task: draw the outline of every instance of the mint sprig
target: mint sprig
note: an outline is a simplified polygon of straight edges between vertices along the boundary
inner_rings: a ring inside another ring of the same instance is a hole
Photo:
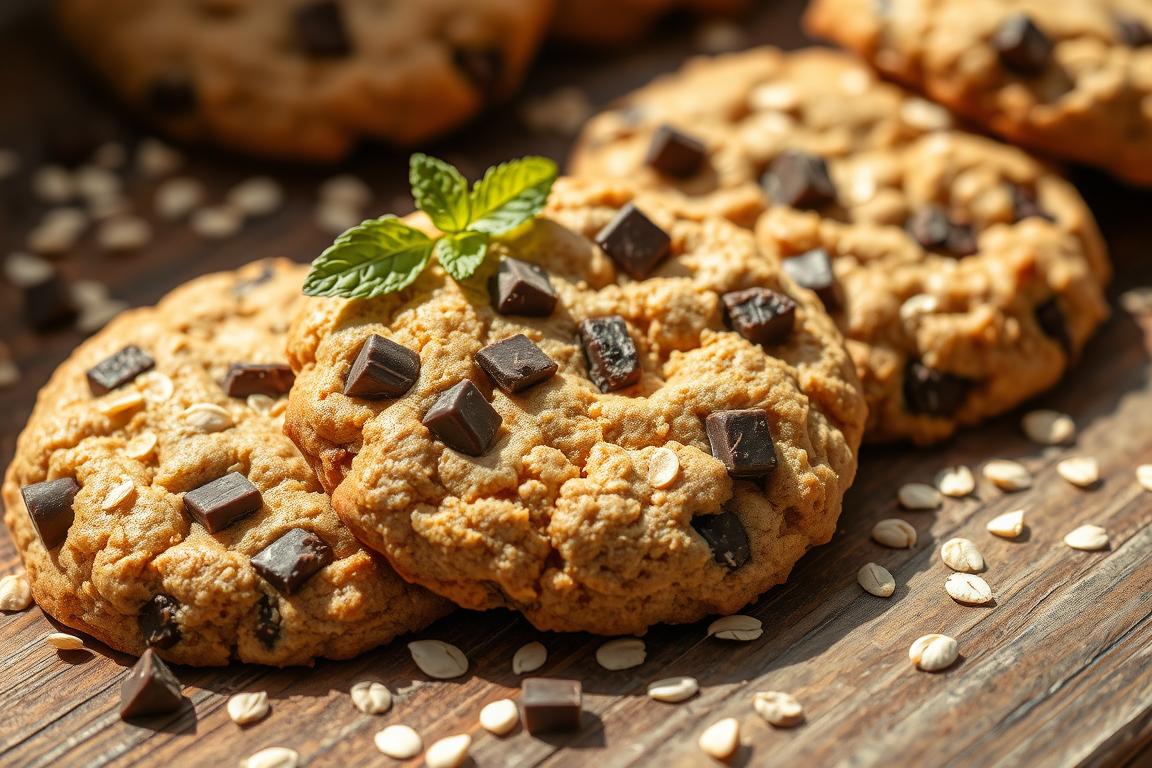
[[[486,256],[491,237],[507,233],[536,216],[544,206],[558,173],[556,163],[544,157],[530,156],[491,167],[469,190],[466,179],[454,166],[442,160],[420,153],[411,156],[409,178],[415,203],[444,235],[433,238],[392,215],[365,221],[341,234],[313,263],[304,285],[305,295],[365,299],[400,290],[413,283],[434,256],[449,275],[459,281],[474,275]]]

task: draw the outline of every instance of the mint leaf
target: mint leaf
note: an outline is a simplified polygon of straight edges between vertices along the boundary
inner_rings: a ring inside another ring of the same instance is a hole
[[[434,225],[443,232],[453,233],[463,230],[468,224],[471,212],[467,181],[455,167],[445,161],[417,152],[410,157],[409,178],[416,206],[428,215]]]
[[[457,281],[463,280],[471,276],[484,260],[488,245],[488,235],[480,232],[462,232],[457,234],[442,237],[435,243],[435,253],[438,260],[447,272]]]
[[[400,290],[413,282],[428,264],[434,242],[423,233],[393,216],[378,219],[365,221],[340,235],[313,263],[304,285],[304,295],[349,298],[369,298]]]
[[[557,165],[552,160],[542,157],[530,156],[491,167],[474,186],[471,193],[471,220],[467,227],[471,231],[499,234],[509,231],[535,216],[543,207],[558,173]]]

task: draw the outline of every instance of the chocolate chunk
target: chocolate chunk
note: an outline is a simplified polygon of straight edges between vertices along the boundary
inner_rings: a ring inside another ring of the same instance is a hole
[[[453,51],[453,60],[456,67],[463,73],[465,77],[486,100],[491,100],[500,95],[504,78],[504,56],[499,48],[473,48],[459,48]]]
[[[671,240],[669,235],[649,219],[632,203],[627,203],[616,215],[595,237],[595,241],[624,273],[636,280],[644,280],[656,266],[669,255]]]
[[[802,254],[785,259],[782,263],[783,271],[800,286],[814,291],[828,310],[833,311],[841,306],[841,298],[828,252],[823,249],[815,249]]]
[[[502,418],[470,380],[466,379],[441,394],[423,418],[422,424],[448,447],[468,455],[479,456],[486,452],[491,445],[502,422]]]
[[[397,398],[408,392],[419,378],[420,360],[417,353],[401,345],[377,335],[372,335],[364,343],[345,380],[344,394],[350,397],[372,400]]]
[[[25,506],[41,540],[46,549],[54,548],[63,542],[74,519],[73,501],[81,486],[72,478],[67,477],[29,485],[20,489]]]
[[[730,571],[737,570],[751,559],[751,550],[746,530],[736,514],[730,511],[723,511],[718,514],[692,517],[691,525],[704,540],[712,551],[715,562],[726,567]]]
[[[676,178],[685,178],[693,176],[701,170],[707,158],[707,151],[703,142],[664,123],[655,131],[644,162],[648,165],[664,175]]]
[[[763,288],[752,288],[725,294],[721,297],[727,325],[753,343],[764,345],[778,344],[789,336],[795,324],[796,304],[791,298],[781,293]]]
[[[294,527],[250,559],[253,568],[279,591],[287,595],[293,594],[320,570],[333,561],[334,557],[332,548],[313,532]]]
[[[1052,57],[1053,43],[1027,14],[1017,13],[1005,19],[993,33],[991,44],[1005,68],[1018,74],[1030,76],[1042,73],[1047,67]]]
[[[774,159],[763,176],[761,183],[767,195],[774,204],[803,209],[814,209],[836,202],[837,192],[829,173],[826,161],[821,157],[796,150],[790,150],[784,152]]]
[[[1054,222],[1055,218],[1049,213],[1043,210],[1035,196],[1035,192],[1012,184],[1010,188],[1013,204],[1014,218],[1016,222],[1035,217]]]
[[[101,396],[134,380],[138,375],[154,368],[155,362],[149,355],[135,345],[129,345],[89,369],[86,374],[90,389],[94,396]]]
[[[280,363],[267,364],[235,363],[229,367],[223,387],[229,397],[246,397],[253,394],[262,394],[275,397],[289,393],[294,380],[294,374],[288,365]]]
[[[255,634],[258,640],[268,649],[273,648],[278,640],[280,633],[280,615],[277,604],[267,595],[263,595],[257,606],[257,620]]]
[[[906,223],[906,230],[923,248],[934,251],[940,251],[958,257],[962,257],[974,254],[977,248],[975,235],[971,227],[953,222],[941,207],[934,205],[927,205],[916,211]]]
[[[628,332],[627,325],[622,317],[614,315],[583,320],[578,326],[590,378],[602,392],[610,392],[630,386],[638,382],[641,374],[639,357],[634,343]]]
[[[220,478],[186,493],[184,497],[184,505],[189,514],[212,534],[228,527],[241,518],[255,512],[261,508],[263,503],[261,494],[257,487],[243,475],[237,472],[232,472]]]
[[[176,616],[180,603],[169,595],[160,593],[154,596],[142,606],[137,616],[138,626],[148,646],[167,650],[180,640],[181,634]]]
[[[489,290],[492,307],[501,314],[540,317],[545,317],[553,312],[558,299],[557,294],[546,272],[536,265],[513,258],[505,258],[501,262],[496,273],[489,281]]]
[[[308,55],[320,58],[344,57],[351,53],[351,45],[345,26],[340,6],[336,0],[313,0],[295,8],[293,15],[294,31],[297,46]]]
[[[148,86],[145,96],[145,107],[153,113],[165,117],[179,117],[193,111],[198,103],[195,87],[187,74],[181,71],[174,71],[163,74]]]
[[[523,334],[518,334],[485,347],[476,354],[475,360],[496,385],[507,394],[517,393],[551,378],[557,371],[559,365]]]
[[[1035,316],[1038,324],[1044,333],[1050,338],[1059,343],[1067,355],[1071,356],[1073,347],[1066,320],[1056,298],[1054,297],[1036,307]]]
[[[524,728],[530,734],[536,734],[563,731],[576,731],[580,728],[582,712],[582,686],[580,681],[574,680],[531,677],[521,680],[521,704]]]
[[[185,701],[181,691],[181,685],[175,676],[153,649],[148,648],[131,670],[122,684],[120,714],[122,719],[151,715],[172,713],[180,709]]]
[[[1125,14],[1116,14],[1114,18],[1114,32],[1120,43],[1128,47],[1137,48],[1152,45],[1152,30],[1141,19]]]
[[[951,416],[962,406],[970,385],[969,380],[949,373],[929,368],[918,361],[914,360],[908,363],[905,372],[903,387],[905,406],[909,413],[943,417]]]
[[[713,456],[721,461],[730,475],[739,478],[754,478],[766,476],[776,468],[777,462],[767,411],[760,409],[718,411],[709,415],[704,421]]]
[[[37,331],[44,331],[70,324],[77,317],[78,312],[69,286],[53,268],[40,279],[21,286],[23,297],[23,316],[28,326]]]

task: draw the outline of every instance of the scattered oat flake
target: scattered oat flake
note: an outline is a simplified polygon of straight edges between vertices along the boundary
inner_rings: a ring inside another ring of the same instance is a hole
[[[1146,490],[1152,492],[1152,464],[1145,464],[1137,467],[1135,473],[1138,483]]]
[[[739,641],[751,641],[763,636],[762,621],[749,615],[736,614],[723,617],[712,622],[708,627],[707,636],[719,639]]]
[[[50,633],[46,638],[46,642],[53,647],[59,650],[78,650],[84,648],[84,643],[82,639],[76,636],[65,633]]]
[[[183,157],[179,152],[168,145],[155,139],[147,138],[140,142],[136,156],[136,165],[144,176],[154,178],[167,175],[178,169],[183,163]]]
[[[909,510],[933,510],[939,508],[942,503],[941,493],[933,486],[923,483],[907,483],[900,487],[897,494],[900,505]]]
[[[228,714],[232,721],[240,725],[245,725],[257,722],[267,716],[270,710],[267,693],[263,691],[256,692],[244,692],[232,695],[228,700],[226,707]]]
[[[76,187],[73,176],[63,167],[52,165],[39,167],[32,175],[32,187],[33,193],[37,198],[46,203],[64,203],[76,197]]]
[[[74,175],[75,186],[80,195],[89,201],[103,201],[120,198],[122,193],[122,184],[120,178],[108,169],[92,165],[86,165],[78,168]]]
[[[200,236],[212,239],[223,239],[236,234],[242,225],[242,217],[234,210],[225,206],[214,206],[200,209],[193,214],[190,223],[193,231]]]
[[[1004,491],[1019,491],[1029,489],[1032,484],[1032,475],[1021,463],[1009,460],[996,459],[986,463],[982,470],[985,478]]]
[[[1066,534],[1063,540],[1066,545],[1074,549],[1085,551],[1097,551],[1106,549],[1109,545],[1109,537],[1107,531],[1099,526],[1089,524],[1081,526]]]
[[[127,411],[136,409],[144,405],[144,397],[137,391],[124,391],[107,395],[96,402],[96,409],[102,414],[108,416],[116,415]]]
[[[1060,461],[1057,465],[1057,473],[1068,482],[1080,488],[1087,488],[1096,484],[1100,480],[1098,462],[1093,457],[1073,457]]]
[[[794,727],[804,721],[804,711],[800,702],[791,695],[785,692],[773,691],[758,692],[754,695],[753,704],[755,710],[764,720],[776,727]]]
[[[468,660],[465,654],[456,646],[439,640],[419,640],[408,643],[408,648],[414,662],[427,676],[439,679],[449,679],[459,677],[465,674],[468,669]]]
[[[16,287],[28,287],[50,279],[55,271],[52,265],[44,259],[29,254],[17,252],[9,255],[4,262],[4,272],[6,279]]]
[[[647,686],[647,695],[654,700],[669,703],[678,703],[686,700],[696,695],[699,689],[698,681],[694,677],[684,676],[658,680],[651,683]]]
[[[392,695],[388,688],[382,683],[375,681],[362,681],[353,685],[350,690],[351,698],[355,707],[363,713],[372,715],[386,713],[392,707]]]
[[[946,468],[937,473],[934,480],[937,489],[946,496],[959,498],[970,495],[974,492],[976,485],[975,477],[969,468],[963,464]]]
[[[1029,412],[1022,419],[1021,426],[1026,436],[1032,441],[1041,445],[1063,445],[1071,442],[1076,437],[1076,428],[1075,423],[1071,417],[1058,411],[1041,409]]]
[[[734,718],[726,718],[711,725],[701,734],[698,740],[698,746],[705,754],[717,760],[726,761],[736,753],[740,745],[740,728],[739,721]]]
[[[941,560],[954,571],[968,573],[976,573],[985,570],[985,562],[982,554],[974,542],[965,538],[953,538],[944,542],[940,549]]]
[[[675,483],[680,473],[680,464],[676,453],[667,447],[661,447],[654,450],[649,461],[648,481],[653,488],[666,489]]]
[[[703,52],[715,54],[739,50],[749,45],[746,31],[740,26],[732,22],[720,20],[707,22],[701,26],[696,37],[696,47]]]
[[[117,300],[108,300],[104,302],[84,307],[80,314],[75,322],[75,328],[84,333],[92,333],[104,327],[113,319],[129,308],[129,303]]]
[[[898,549],[904,549],[914,547],[917,541],[917,534],[915,528],[906,521],[897,518],[883,519],[875,524],[871,532],[873,540],[886,547]]]
[[[547,649],[543,644],[537,641],[532,641],[521,646],[514,654],[512,665],[514,674],[521,674],[533,672],[540,669],[547,662]]]
[[[130,497],[135,495],[135,486],[132,480],[125,480],[110,489],[101,503],[101,509],[105,511],[112,510]]]
[[[299,764],[299,756],[296,751],[281,747],[270,747],[259,751],[241,762],[241,768],[296,768]]]
[[[646,649],[644,641],[638,638],[620,638],[603,643],[596,651],[596,659],[600,666],[611,671],[617,671],[640,666],[646,660]]]
[[[997,516],[986,524],[986,530],[995,535],[1004,538],[1016,538],[1023,532],[1024,524],[1024,510],[1014,510]]]
[[[467,734],[460,734],[440,739],[433,743],[425,753],[425,768],[458,768],[468,759],[472,738]]]
[[[909,658],[920,670],[932,672],[943,670],[954,664],[958,657],[958,645],[956,640],[946,635],[938,634],[930,634],[918,638],[911,646],[909,650]]]
[[[1121,307],[1130,314],[1136,315],[1140,315],[1152,313],[1152,287],[1137,287],[1126,291],[1121,294],[1119,299]]]
[[[499,736],[506,735],[514,730],[519,722],[519,710],[515,702],[510,699],[502,699],[488,703],[480,710],[479,721],[484,729],[493,734]]]
[[[982,577],[969,573],[953,573],[946,579],[945,589],[949,596],[958,602],[969,605],[983,605],[991,602],[993,598],[991,589],[987,583]]]
[[[182,414],[183,421],[198,431],[205,433],[213,433],[222,431],[233,426],[233,419],[226,409],[216,404],[203,402],[190,405]]]
[[[157,436],[151,432],[144,432],[129,440],[125,445],[123,451],[128,458],[139,460],[151,454],[155,448],[158,442]]]
[[[318,228],[326,233],[335,235],[342,233],[360,223],[363,218],[361,209],[343,202],[329,202],[325,201],[316,207],[315,216],[315,221]]]
[[[4,179],[14,175],[20,166],[20,157],[15,151],[5,148],[0,148],[0,179]]]
[[[226,196],[228,204],[246,216],[253,217],[269,215],[279,209],[283,205],[284,194],[281,185],[270,177],[258,176],[244,180],[231,189]]]
[[[360,178],[350,174],[341,174],[328,179],[321,184],[318,191],[321,200],[328,203],[338,203],[346,205],[352,208],[364,208],[371,202],[372,192],[369,186]]]
[[[142,374],[135,379],[134,383],[147,401],[158,404],[167,402],[174,392],[174,384],[171,378],[165,374],[158,371],[152,370]]]
[[[21,378],[21,373],[19,368],[13,361],[6,359],[0,359],[0,389],[7,388],[13,386],[19,382]]]
[[[116,170],[122,167],[127,159],[127,153],[123,144],[112,141],[104,143],[97,147],[92,156],[92,164],[108,170]]]
[[[895,580],[891,573],[882,566],[870,562],[861,567],[857,574],[857,581],[864,590],[873,595],[880,597],[890,597],[895,591]]]
[[[423,748],[423,742],[419,734],[413,729],[406,725],[391,725],[378,732],[373,739],[379,751],[389,757],[399,760],[409,759],[419,754]]]
[[[32,602],[30,584],[24,574],[10,574],[0,578],[0,611],[12,612],[25,610],[31,606]]]
[[[168,220],[177,220],[186,217],[202,204],[205,196],[204,186],[198,180],[187,177],[175,177],[162,182],[156,189],[153,201],[154,208],[161,218]]]

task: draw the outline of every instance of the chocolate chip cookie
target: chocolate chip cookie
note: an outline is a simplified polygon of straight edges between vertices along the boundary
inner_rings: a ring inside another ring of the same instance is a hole
[[[798,282],[818,292],[846,336],[870,405],[868,440],[911,439],[924,444],[948,437],[956,428],[1003,412],[1055,384],[1107,314],[1102,287],[1110,271],[1105,249],[1090,213],[1075,189],[1051,169],[1015,148],[956,129],[948,112],[876,77],[861,65],[838,53],[815,49],[793,53],[764,49],[690,62],[683,71],[656,81],[590,122],[570,164],[579,175],[626,177],[665,196],[676,208],[698,218],[719,213],[756,230],[763,248],[785,257],[784,267]]]
[[[887,75],[903,81],[1005,138],[1055,155],[1102,167],[1122,179],[1142,185],[1152,184],[1152,7],[1143,0],[842,0],[814,0],[805,19],[810,32],[851,48]]]
[[[125,102],[179,138],[209,140],[242,152],[268,156],[327,161],[344,156],[362,136],[408,146],[455,128],[489,104],[509,96],[517,86],[552,15],[552,0],[428,0],[382,3],[371,0],[270,0],[262,3],[233,0],[61,0],[58,15],[64,31]]]
[[[264,261],[233,272],[203,277],[173,292],[156,307],[127,312],[75,351],[41,392],[4,482],[5,520],[22,555],[36,601],[53,617],[122,651],[139,654],[151,646],[167,659],[192,665],[219,665],[234,660],[277,665],[304,664],[319,656],[348,657],[427,624],[447,611],[448,603],[401,580],[382,559],[363,549],[337,518],[307,464],[281,429],[287,393],[293,379],[282,350],[287,318],[299,298],[304,269],[287,261]]]
[[[719,218],[698,222],[618,185],[560,180],[542,217],[491,244],[487,258],[474,276],[458,284],[433,266],[402,292],[366,300],[312,299],[292,326],[289,357],[297,376],[285,428],[314,464],[340,515],[366,544],[384,553],[403,576],[470,608],[514,607],[541,629],[637,633],[657,622],[690,622],[710,613],[734,611],[784,579],[804,551],[831,538],[845,491],[853,479],[865,410],[855,373],[833,323],[814,294],[797,286],[771,256],[759,252],[752,233]]]
[[[705,15],[735,14],[751,5],[750,0],[557,0],[556,18],[553,23],[553,34],[558,38],[583,44],[618,45],[641,38],[663,15],[679,10]]]

